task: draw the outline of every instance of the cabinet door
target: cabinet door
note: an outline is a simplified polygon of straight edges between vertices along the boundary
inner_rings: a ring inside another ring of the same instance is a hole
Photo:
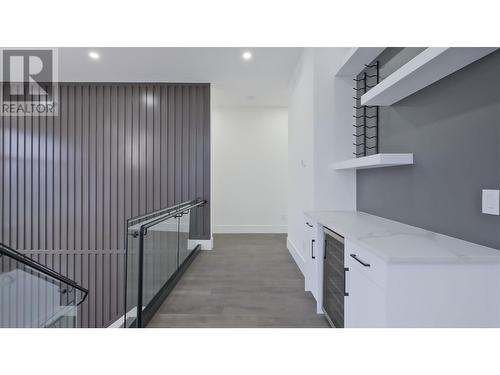
[[[316,266],[316,254],[317,250],[316,237],[316,232],[317,228],[316,224],[310,220],[304,220],[304,231],[303,250],[303,254],[305,254],[305,266],[306,270],[305,279],[305,289],[312,292],[316,297],[317,282],[316,281],[317,277]]]
[[[386,314],[385,291],[371,280],[359,269],[360,267],[355,261],[346,257],[346,263],[348,270],[346,274],[346,287],[348,294],[345,298],[345,328],[365,328],[386,327]]]

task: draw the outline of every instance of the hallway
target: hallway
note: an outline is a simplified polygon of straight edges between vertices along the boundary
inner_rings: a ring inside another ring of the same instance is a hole
[[[201,252],[147,326],[158,328],[163,327],[248,328],[257,327],[268,328],[328,327],[325,317],[315,313],[316,305],[311,294],[304,292],[304,278],[286,248],[286,234],[220,234],[214,236],[214,250]]]

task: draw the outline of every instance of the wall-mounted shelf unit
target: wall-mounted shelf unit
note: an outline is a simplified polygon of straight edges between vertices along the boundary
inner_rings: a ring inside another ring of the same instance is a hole
[[[413,153],[381,153],[373,155],[351,159],[339,162],[333,164],[333,169],[336,170],[364,169],[384,167],[407,165],[413,165]]]
[[[366,93],[361,96],[361,105],[377,105],[386,106],[391,105],[420,90],[445,77],[483,57],[497,49],[498,48],[453,47],[455,48],[428,48],[383,80],[377,85]]]
[[[365,67],[365,64],[368,64],[374,60],[386,47],[361,47],[357,48],[353,47],[346,56],[343,61],[341,65],[335,74],[335,76],[344,77],[354,77],[360,73]]]

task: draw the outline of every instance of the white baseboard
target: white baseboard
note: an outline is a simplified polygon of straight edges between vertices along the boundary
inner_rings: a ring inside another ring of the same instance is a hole
[[[105,328],[122,328],[123,326],[125,316],[123,315],[116,320],[112,323]],[[127,317],[131,318],[135,318],[137,315],[137,307],[133,307],[132,309],[127,312]],[[145,307],[144,305],[143,309],[143,311]]]
[[[287,248],[295,261],[300,270],[304,276],[304,278],[306,274],[305,269],[306,265],[305,261],[303,257],[289,238],[288,236],[287,239]]]
[[[214,233],[225,234],[235,234],[258,233],[287,233],[288,229],[287,225],[214,225]]]
[[[213,248],[213,238],[212,238],[208,240],[195,240],[189,239],[188,242],[188,247],[189,249],[193,249],[199,244],[201,245],[201,249],[204,250],[212,250]]]

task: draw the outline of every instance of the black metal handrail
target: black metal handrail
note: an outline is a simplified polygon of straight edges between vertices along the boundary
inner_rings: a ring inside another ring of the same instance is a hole
[[[176,212],[185,209],[189,206],[194,202],[200,202],[205,205],[206,201],[199,198],[196,199],[191,201],[187,201],[165,208],[161,209],[142,215],[130,218],[126,221],[128,226],[132,226],[142,222],[154,219],[155,217],[159,217],[167,214],[171,212]]]
[[[23,254],[4,244],[0,243],[0,254],[4,255],[17,261],[43,274],[66,284],[71,287],[76,289],[80,291],[84,294],[83,298],[77,303],[77,306],[84,302],[88,294],[88,290],[85,288],[79,285],[74,281],[42,264],[37,262]]]
[[[144,230],[149,228],[178,215],[183,215],[185,211],[188,211],[196,207],[205,205],[207,202],[204,200],[197,200],[195,201],[189,202],[189,204],[178,209],[163,216],[159,217],[155,220],[147,222],[147,223],[142,225],[140,230]]]

